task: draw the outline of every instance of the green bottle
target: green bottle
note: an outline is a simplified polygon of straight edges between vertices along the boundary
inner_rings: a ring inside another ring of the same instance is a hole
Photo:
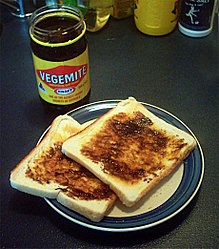
[[[82,14],[84,15],[86,14],[89,3],[89,0],[63,0],[63,4],[64,4],[76,7],[81,10]]]

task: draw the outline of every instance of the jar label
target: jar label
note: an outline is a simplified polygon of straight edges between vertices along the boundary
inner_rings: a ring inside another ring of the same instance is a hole
[[[48,102],[53,104],[64,105],[72,104],[84,98],[88,93],[90,89],[89,65],[88,62],[88,47],[87,49],[79,56],[69,60],[61,62],[55,62],[43,60],[38,57],[33,53],[33,58],[35,69],[39,94],[41,98]]]

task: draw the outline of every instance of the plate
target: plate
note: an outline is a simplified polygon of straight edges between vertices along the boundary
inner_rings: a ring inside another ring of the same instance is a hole
[[[191,134],[196,139],[197,145],[196,147],[185,160],[183,164],[178,167],[172,174],[158,185],[150,194],[145,197],[131,209],[125,207],[118,201],[113,208],[101,222],[93,222],[77,213],[63,206],[54,199],[45,198],[46,202],[58,213],[69,220],[85,227],[97,230],[115,232],[122,232],[135,231],[150,228],[167,221],[185,208],[189,204],[196,194],[201,185],[204,173],[204,156],[200,145],[197,139],[193,133],[180,119],[168,112],[158,107],[145,103],[141,103],[157,116],[177,127]],[[108,100],[93,103],[80,107],[68,113],[72,117],[82,124],[89,122],[99,117],[118,104],[119,100]]]

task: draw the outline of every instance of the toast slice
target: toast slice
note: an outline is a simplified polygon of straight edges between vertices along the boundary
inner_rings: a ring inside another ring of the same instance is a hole
[[[113,204],[116,198],[115,194],[111,191],[107,185],[103,183],[86,169],[74,161],[66,157],[61,151],[62,144],[68,137],[81,129],[81,125],[71,117],[67,115],[63,115],[57,117],[53,122],[49,130],[40,143],[18,164],[16,168],[12,170],[10,177],[10,182],[12,187],[26,193],[42,197],[53,198],[65,206],[77,212],[93,221],[100,221],[104,216],[108,210]]]
[[[177,165],[181,164],[188,155],[196,146],[196,141],[192,136],[168,123],[156,116],[133,98],[131,97],[126,100],[121,101],[118,105],[99,118],[83,130],[72,136],[63,143],[62,152],[69,157],[81,164],[94,174],[111,188],[117,195],[124,205],[130,207],[132,206],[165,177],[170,174]]]

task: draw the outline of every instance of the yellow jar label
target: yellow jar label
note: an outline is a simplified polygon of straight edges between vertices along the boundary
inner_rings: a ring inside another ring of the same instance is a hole
[[[65,61],[61,62],[55,62],[43,60],[38,57],[34,54],[32,54],[34,63],[37,82],[39,94],[41,98],[50,103],[60,105],[66,105],[75,103],[84,98],[88,93],[90,89],[89,65],[88,62],[88,47],[81,55],[70,60]]]

